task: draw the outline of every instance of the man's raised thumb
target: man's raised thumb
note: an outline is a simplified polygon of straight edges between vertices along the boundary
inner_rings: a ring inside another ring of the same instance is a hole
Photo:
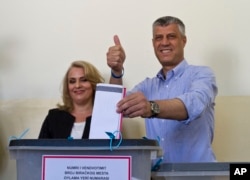
[[[114,37],[114,41],[115,45],[121,45],[119,38],[116,34]]]

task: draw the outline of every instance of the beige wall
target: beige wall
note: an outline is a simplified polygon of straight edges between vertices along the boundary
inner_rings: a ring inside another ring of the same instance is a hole
[[[235,161],[250,162],[250,96],[226,96],[222,97],[218,97],[216,101],[217,102],[216,107],[216,113],[215,120],[216,118],[215,131],[215,137],[213,145],[216,154],[219,161]]]
[[[72,0],[27,0],[23,1],[17,0],[0,0],[0,100],[27,99],[41,99],[60,98],[59,86],[62,78],[71,61],[79,59],[87,60],[95,64],[107,79],[111,73],[106,64],[106,54],[108,47],[114,44],[113,35],[118,34],[126,53],[125,71],[126,87],[129,89],[146,77],[153,77],[160,67],[153,50],[151,41],[152,35],[152,22],[160,16],[169,15],[180,17],[186,25],[187,43],[185,49],[185,57],[190,64],[205,65],[210,66],[215,72],[219,88],[219,95],[224,96],[249,96],[250,86],[245,80],[250,78],[249,68],[250,64],[249,58],[250,30],[250,24],[246,22],[246,17],[250,17],[250,0],[229,0],[225,1],[211,0],[207,1],[191,0],[146,0]]]
[[[250,123],[250,113],[249,109],[250,105],[250,96],[218,96],[216,102],[216,113],[215,136],[213,145],[218,161],[225,162],[250,161],[250,129],[249,131]],[[23,137],[26,139],[32,139],[37,138],[41,124],[47,113],[49,108],[52,108],[57,102],[57,100],[49,100],[29,99],[31,100],[0,101],[0,131],[1,135],[0,138],[0,179],[6,179],[10,180],[15,179],[15,161],[10,159],[9,154],[7,149],[8,145],[8,140],[10,136],[19,136],[25,129],[29,128],[28,133]],[[123,138],[142,138],[145,134],[143,119],[139,118],[133,119],[124,119],[123,124]]]

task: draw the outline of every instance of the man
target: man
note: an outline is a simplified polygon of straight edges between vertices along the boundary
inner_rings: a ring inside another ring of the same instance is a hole
[[[146,79],[134,87],[117,105],[117,112],[121,113],[131,118],[140,116],[145,118],[146,132],[147,137],[151,139],[160,139],[160,145],[164,152],[164,162],[212,162],[216,161],[211,145],[213,139],[214,129],[214,103],[217,92],[217,88],[214,74],[209,67],[189,65],[184,57],[184,48],[187,41],[185,33],[185,26],[181,20],[175,17],[168,16],[157,19],[153,24],[153,36],[152,41],[155,54],[162,67],[155,77]],[[111,69],[110,83],[122,84],[123,66],[125,59],[125,53],[117,36],[114,37],[115,46],[110,47],[107,53],[107,63]]]

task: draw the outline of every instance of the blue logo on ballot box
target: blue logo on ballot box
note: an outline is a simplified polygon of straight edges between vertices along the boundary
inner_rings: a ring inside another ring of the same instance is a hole
[[[230,180],[250,180],[250,163],[239,163],[241,164],[236,163],[232,163],[231,165],[230,163]]]

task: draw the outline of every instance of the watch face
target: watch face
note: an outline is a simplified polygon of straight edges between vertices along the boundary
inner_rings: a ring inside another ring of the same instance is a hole
[[[154,112],[158,114],[159,112],[159,108],[158,104],[154,103]]]
[[[151,106],[151,110],[153,115],[154,116],[160,113],[159,105],[155,102],[154,101],[150,101]]]

